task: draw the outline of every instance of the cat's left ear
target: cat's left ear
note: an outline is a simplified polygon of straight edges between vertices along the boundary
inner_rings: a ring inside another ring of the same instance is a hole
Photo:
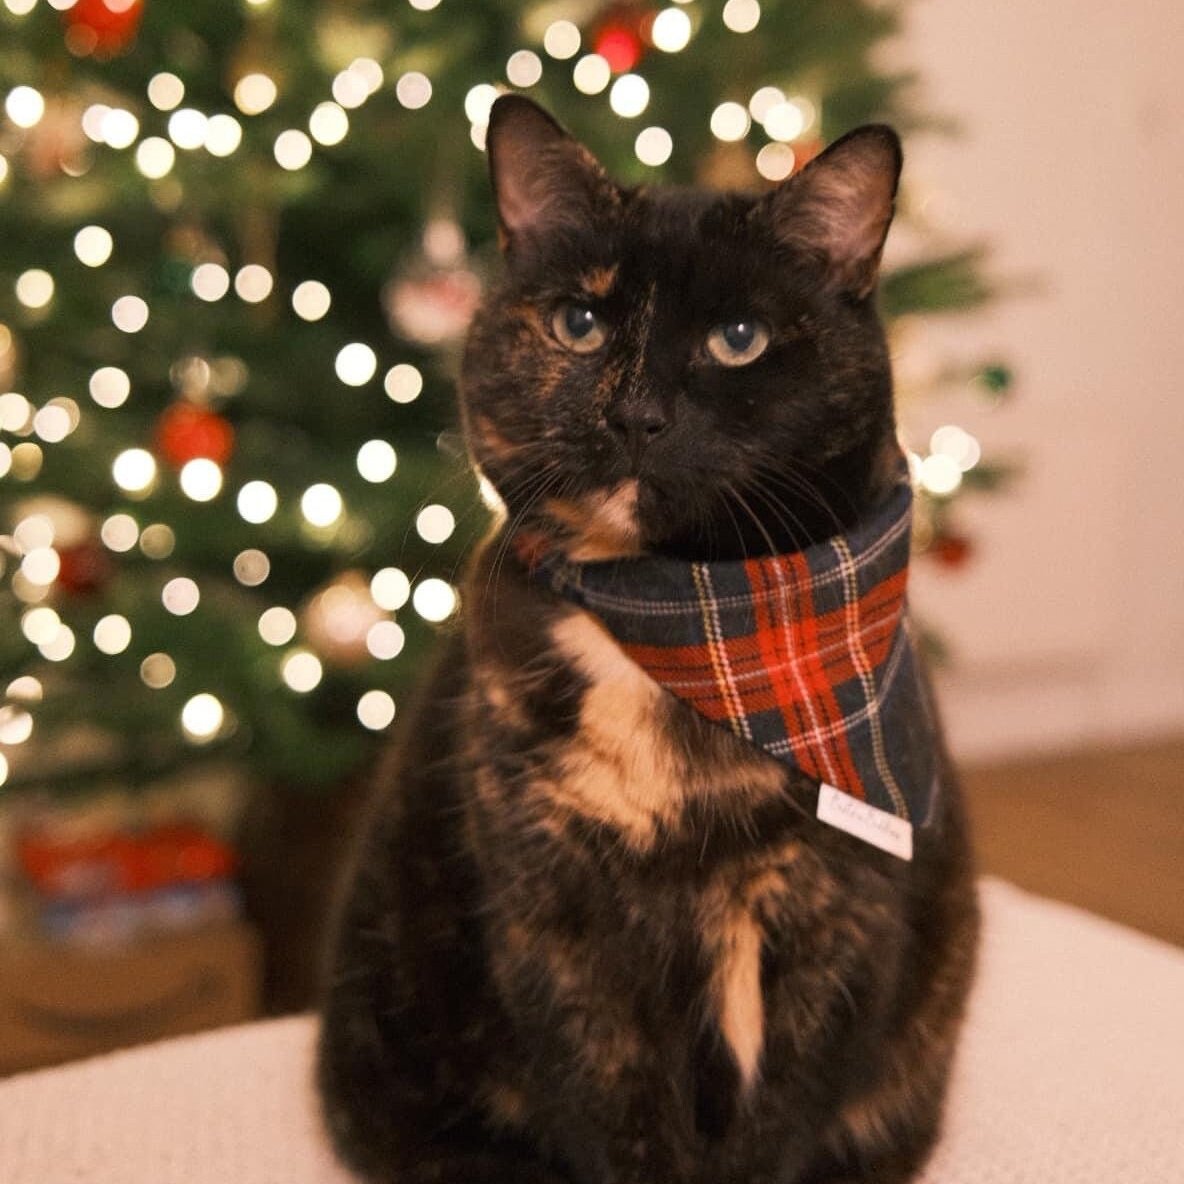
[[[842,137],[766,198],[777,237],[790,246],[823,257],[829,280],[837,289],[860,298],[868,296],[875,287],[881,253],[894,210],[894,204],[902,163],[900,137],[886,125],[865,125]]]

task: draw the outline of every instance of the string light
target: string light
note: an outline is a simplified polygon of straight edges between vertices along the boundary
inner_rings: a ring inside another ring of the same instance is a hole
[[[306,166],[311,158],[313,150],[312,141],[304,132],[298,129],[289,129],[280,133],[275,140],[273,151],[277,163],[287,171],[296,171]]]
[[[675,53],[684,49],[689,42],[692,30],[691,20],[684,10],[676,8],[667,8],[660,12],[654,19],[651,31],[651,38],[656,48],[668,53]]]
[[[981,458],[982,449],[977,439],[958,425],[944,425],[935,430],[930,439],[930,451],[950,458],[963,473],[975,468]]]
[[[81,122],[84,133],[89,139],[96,143],[103,143],[103,122],[110,109],[108,105],[100,103],[89,105],[85,110],[81,118]]]
[[[263,611],[258,622],[258,631],[262,639],[269,645],[277,646],[286,645],[295,636],[297,629],[297,621],[295,615],[287,608],[276,606]]]
[[[727,142],[735,142],[744,138],[750,129],[751,123],[749,113],[745,107],[735,102],[726,102],[717,106],[713,111],[710,122],[711,131],[717,139]]]
[[[392,612],[399,610],[409,601],[411,593],[411,584],[405,573],[397,567],[382,568],[375,574],[370,583],[371,597],[378,606]]]
[[[117,553],[129,552],[136,544],[140,533],[138,524],[132,516],[120,512],[105,519],[100,528],[100,538],[109,549]],[[155,463],[153,462],[153,474],[155,471]]]
[[[382,731],[392,723],[396,714],[396,706],[394,700],[386,691],[372,690],[363,694],[358,701],[357,714],[359,721],[367,728],[374,731]]]
[[[275,489],[267,481],[253,480],[244,485],[239,492],[236,503],[239,514],[246,521],[253,524],[264,524],[273,517],[278,507],[278,497]]]
[[[84,265],[94,268],[101,266],[110,258],[114,244],[111,234],[105,229],[95,224],[81,228],[75,235],[73,245],[76,256]]]
[[[725,26],[730,30],[737,33],[747,33],[755,29],[760,20],[761,14],[760,5],[757,0],[728,0],[724,7],[722,16]]]
[[[401,76],[397,82],[395,90],[396,96],[401,105],[408,109],[414,110],[422,108],[430,101],[432,94],[432,84],[425,74],[417,71],[410,71]]]
[[[341,142],[349,132],[349,118],[344,108],[337,103],[327,101],[319,104],[310,115],[309,130],[313,139],[322,146],[332,146]]]
[[[942,453],[934,453],[924,458],[920,463],[918,475],[919,481],[926,491],[937,497],[944,497],[953,494],[961,484],[963,479],[963,471],[956,460]]]
[[[154,107],[163,112],[173,111],[183,100],[186,91],[182,80],[177,76],[169,72],[161,72],[151,78],[147,87],[148,98]]]
[[[229,157],[240,147],[243,133],[241,124],[232,116],[220,113],[212,116],[208,119],[205,131],[204,142],[207,152],[216,157]]]
[[[256,587],[265,582],[270,574],[271,566],[270,561],[264,552],[256,548],[241,551],[234,559],[233,568],[234,574],[239,583],[248,587]]]
[[[34,703],[43,700],[44,690],[40,681],[33,676],[25,675],[14,679],[8,686],[5,693],[10,700]]]
[[[132,295],[127,295],[116,300],[112,306],[111,314],[112,320],[116,327],[127,334],[137,333],[145,327],[149,319],[149,307],[142,298]]]
[[[52,519],[47,514],[31,514],[17,523],[12,532],[12,539],[23,553],[36,549],[51,546],[54,542],[56,533]]]
[[[364,343],[355,342],[345,345],[338,353],[335,360],[335,369],[338,377],[345,385],[360,387],[372,379],[377,369],[377,358],[373,349]]]
[[[417,514],[415,522],[417,532],[427,543],[440,544],[447,540],[455,530],[455,517],[447,507],[439,504],[433,504],[425,507]]]
[[[499,95],[498,89],[494,85],[483,83],[470,88],[465,97],[464,104],[464,112],[473,125],[487,125],[492,105]]]
[[[48,403],[35,414],[33,421],[33,429],[37,436],[46,443],[58,443],[67,437],[77,426],[80,420],[80,410],[73,400],[59,396]]]
[[[130,380],[126,372],[116,366],[99,367],[91,376],[88,387],[91,396],[95,403],[107,409],[114,409],[122,406],[129,396],[131,388]]]
[[[32,734],[34,725],[33,717],[30,713],[20,708],[11,705],[0,707],[0,744],[15,746],[26,742]]]
[[[159,560],[169,557],[175,548],[176,539],[174,531],[167,525],[162,523],[155,523],[145,528],[140,537],[139,544],[141,551],[149,558]]]
[[[613,83],[609,98],[610,106],[615,113],[624,118],[632,118],[641,114],[648,105],[650,94],[649,86],[640,75],[629,73],[622,75]]]
[[[235,86],[233,94],[234,103],[243,114],[251,116],[261,114],[273,105],[278,95],[278,91],[275,81],[266,74],[255,72],[243,76]]]
[[[384,82],[384,72],[378,61],[368,57],[360,57],[353,60],[348,67],[349,73],[358,78],[365,84],[368,94],[376,93],[382,86]]]
[[[412,402],[419,397],[423,389],[423,378],[421,373],[415,366],[405,363],[398,363],[387,372],[384,382],[384,389],[389,398],[396,403],[404,404]]]
[[[333,486],[326,483],[317,483],[307,489],[301,499],[301,511],[308,523],[316,527],[324,528],[333,525],[341,516],[344,510],[344,504],[341,495]]]
[[[635,154],[642,163],[654,167],[662,165],[670,158],[673,148],[673,142],[670,133],[664,128],[654,126],[645,128],[637,137],[635,143]]]
[[[25,442],[12,447],[11,458],[11,471],[13,476],[19,480],[32,480],[36,478],[41,469],[44,457],[41,448],[32,442]]]
[[[228,292],[230,285],[230,276],[226,268],[216,263],[209,262],[198,265],[194,270],[190,279],[190,285],[194,293],[201,299],[208,302],[214,302],[223,298]]]
[[[180,108],[170,116],[167,126],[168,136],[178,148],[191,151],[202,147],[205,143],[209,121],[203,113],[193,108]]]
[[[784,142],[792,141],[804,131],[806,124],[802,108],[795,102],[787,101],[773,105],[766,113],[763,122],[765,131],[771,139]]]
[[[7,444],[0,442],[0,478],[4,477],[11,471],[12,465],[12,451]],[[3,565],[0,560],[0,571],[3,571]]]
[[[402,652],[405,644],[405,635],[403,630],[395,621],[386,620],[375,623],[368,631],[366,637],[366,646],[371,656],[379,660],[392,660]]]
[[[234,285],[237,295],[245,302],[254,304],[266,300],[273,288],[273,277],[266,268],[258,264],[248,264],[239,269],[235,276]]]
[[[176,676],[176,665],[172,658],[161,652],[155,652],[145,657],[140,666],[140,676],[145,685],[152,689],[163,689],[172,684]]]
[[[196,583],[188,577],[177,577],[168,581],[163,587],[161,597],[163,605],[168,612],[177,616],[186,616],[195,611],[200,602],[200,591]]]
[[[412,596],[412,607],[426,621],[436,624],[445,620],[456,610],[458,600],[455,589],[444,580],[433,577],[422,581],[415,586]]]
[[[139,122],[132,112],[119,108],[110,108],[103,117],[101,127],[101,137],[103,142],[112,148],[122,150],[134,143],[139,133]]]
[[[20,568],[21,574],[34,585],[47,587],[53,584],[60,572],[60,558],[56,550],[49,546],[32,548],[23,557]]]
[[[222,727],[225,719],[224,707],[217,697],[209,693],[201,693],[190,698],[183,707],[180,718],[183,731],[187,738],[197,743],[205,743],[214,739]]]
[[[319,658],[309,650],[297,649],[286,655],[281,665],[281,676],[285,684],[293,691],[299,693],[309,693],[321,682],[323,675],[323,667]]]
[[[166,176],[174,167],[176,155],[173,145],[163,137],[146,137],[137,147],[135,157],[136,168],[148,179],[157,180]]]
[[[761,176],[772,181],[780,181],[791,175],[796,163],[795,153],[785,143],[775,142],[765,145],[758,153],[756,159],[756,167]]]
[[[12,123],[23,129],[32,128],[41,120],[45,112],[45,101],[41,93],[31,86],[21,85],[12,89],[6,97],[5,110]]]
[[[347,109],[354,109],[365,103],[371,92],[368,82],[362,74],[355,70],[347,68],[336,75],[331,87],[332,96],[340,106]]]
[[[9,175],[9,165],[6,157],[0,154],[0,186],[3,186]]]
[[[600,94],[610,83],[612,72],[609,63],[603,56],[594,53],[586,55],[578,60],[573,69],[573,83],[577,90],[588,95]]]
[[[59,662],[66,661],[74,652],[76,645],[76,640],[73,630],[63,623],[50,640],[38,646],[39,651],[48,661]]]
[[[292,293],[291,302],[294,310],[302,319],[311,322],[321,319],[327,314],[331,305],[331,295],[329,290],[324,284],[314,280],[307,280],[299,284]]]
[[[545,30],[543,41],[545,51],[552,57],[558,60],[566,60],[578,54],[581,42],[580,29],[569,20],[558,20],[551,23]]]
[[[538,83],[542,77],[543,69],[541,59],[532,51],[523,49],[512,54],[507,63],[506,70],[507,77],[512,85],[522,88],[528,88]]]
[[[22,16],[26,15],[32,11],[36,4],[37,0],[5,0],[5,5],[11,13],[17,16]]]
[[[52,640],[62,626],[59,615],[54,609],[47,607],[36,607],[24,613],[21,619],[21,631],[29,642],[37,647]]]
[[[758,89],[751,97],[748,106],[749,111],[753,119],[763,124],[769,112],[778,105],[787,101],[787,96],[780,88],[773,86],[766,86]]]
[[[0,430],[6,430],[10,432],[19,433],[24,430],[31,420],[33,411],[32,406],[28,399],[18,392],[8,392],[0,396]]]
[[[151,453],[139,448],[132,448],[122,452],[116,457],[112,467],[112,474],[117,486],[128,493],[139,494],[148,491],[155,481],[157,473],[156,462]],[[138,539],[138,529],[136,533]]]
[[[130,622],[122,615],[114,614],[102,617],[96,624],[93,631],[93,640],[97,649],[106,654],[113,656],[125,651],[131,643],[132,633]]]
[[[441,0],[409,0],[411,7],[419,11],[429,11],[437,7]]]
[[[366,442],[358,449],[356,465],[359,473],[365,480],[377,484],[387,480],[394,475],[397,465],[397,455],[394,448],[387,441],[375,439]]]
[[[179,481],[183,492],[193,501],[206,502],[213,500],[221,490],[223,482],[223,475],[220,467],[213,459],[199,457],[188,461],[182,468],[179,475]]]
[[[34,268],[21,273],[14,286],[15,294],[19,302],[29,309],[38,310],[48,305],[54,296],[55,286],[52,276],[44,269]]]

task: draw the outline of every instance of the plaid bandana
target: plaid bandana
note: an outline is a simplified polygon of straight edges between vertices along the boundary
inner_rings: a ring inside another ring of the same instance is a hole
[[[835,786],[841,810],[857,812],[866,804],[864,828],[885,829],[901,819],[911,849],[911,829],[928,821],[936,785],[935,734],[905,609],[913,492],[905,479],[876,514],[850,531],[796,553],[733,562],[691,563],[653,557],[576,564],[553,553],[529,556],[532,576],[598,617],[633,661],[665,688],[707,718],[821,783],[822,796]]]

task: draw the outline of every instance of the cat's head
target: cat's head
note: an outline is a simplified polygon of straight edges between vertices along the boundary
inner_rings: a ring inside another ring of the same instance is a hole
[[[507,270],[473,322],[463,367],[462,406],[471,456],[499,493],[513,521],[553,533],[574,558],[605,558],[650,551],[690,559],[721,559],[795,550],[847,527],[879,500],[894,471],[897,452],[887,351],[873,301],[880,252],[891,219],[902,155],[896,134],[884,126],[863,127],[837,142],[794,176],[763,196],[616,185],[589,153],[533,102],[508,95],[494,103],[486,141]]]

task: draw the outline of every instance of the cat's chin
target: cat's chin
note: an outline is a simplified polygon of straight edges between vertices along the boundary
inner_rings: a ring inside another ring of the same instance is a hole
[[[639,481],[635,478],[626,478],[607,488],[572,497],[548,499],[544,507],[545,513],[563,528],[563,536],[559,542],[560,549],[574,562],[591,562],[631,557],[642,554],[645,549],[639,517]]]

